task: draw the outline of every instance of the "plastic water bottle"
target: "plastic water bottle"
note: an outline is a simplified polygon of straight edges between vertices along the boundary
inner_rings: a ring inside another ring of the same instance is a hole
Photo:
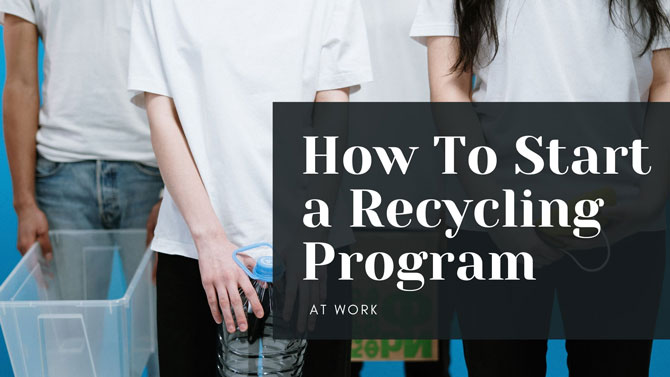
[[[259,299],[263,306],[265,316],[261,319],[256,318],[246,298],[242,297],[244,308],[247,314],[248,330],[243,332],[238,329],[233,333],[228,333],[224,325],[219,325],[219,377],[254,376],[301,376],[306,346],[306,340],[295,340],[273,339],[273,309],[271,304],[273,292],[272,288],[273,266],[272,256],[264,256],[257,259],[252,273],[237,257],[238,252],[248,251],[255,248],[266,247],[272,248],[271,244],[263,243],[249,246],[236,250],[233,255],[233,259],[251,278]]]

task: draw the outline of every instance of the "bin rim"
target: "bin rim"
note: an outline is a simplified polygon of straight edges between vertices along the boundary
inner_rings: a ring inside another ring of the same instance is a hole
[[[4,310],[8,308],[34,307],[62,306],[67,305],[71,306],[104,307],[127,306],[141,278],[141,274],[146,268],[153,256],[153,252],[149,246],[145,248],[144,254],[136,270],[123,295],[117,299],[105,300],[32,300],[10,301],[0,300],[0,309]],[[115,229],[111,230],[103,229],[79,230],[59,230],[49,231],[49,234],[95,234],[113,233],[118,234],[137,234],[146,233],[145,229],[126,228],[128,229]],[[0,297],[5,290],[8,283],[18,272],[21,267],[36,253],[41,253],[41,246],[36,242],[20,260],[5,279],[0,286]]]
[[[110,234],[117,233],[124,234],[128,233],[133,234],[138,234],[145,233],[146,235],[146,230],[141,228],[124,228],[120,229],[68,229],[50,230],[48,235],[57,234],[92,234],[90,233],[99,234]]]

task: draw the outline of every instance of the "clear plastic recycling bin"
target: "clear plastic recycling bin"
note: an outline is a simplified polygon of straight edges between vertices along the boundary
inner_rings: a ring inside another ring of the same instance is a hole
[[[16,377],[129,377],[142,376],[146,366],[149,376],[158,376],[155,307],[156,295],[152,277],[153,253],[145,247],[146,232],[142,230],[97,231],[55,231],[50,233],[54,256],[46,261],[39,245],[35,245],[23,258],[0,287],[0,321],[14,372]]]

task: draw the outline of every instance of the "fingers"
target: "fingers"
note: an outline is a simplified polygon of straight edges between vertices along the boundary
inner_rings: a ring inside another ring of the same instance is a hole
[[[214,320],[217,324],[221,324],[222,322],[221,312],[219,308],[219,301],[217,298],[217,293],[213,285],[209,284],[202,284],[206,294],[208,304],[210,308],[211,313]]]
[[[544,252],[548,258],[549,259],[554,261],[560,259],[564,254],[560,251],[552,247],[544,247]]]
[[[283,313],[283,318],[285,321],[289,321],[291,317],[295,303],[296,298],[297,288],[298,282],[296,278],[292,276],[287,274],[286,300],[285,301]]]
[[[327,280],[328,278],[327,269],[322,269],[322,271],[321,272],[317,274],[319,281],[319,285],[318,289],[319,289],[318,301],[314,301],[319,303],[321,303],[320,304],[325,302],[327,297]]]
[[[45,232],[39,236],[38,241],[42,249],[42,252],[44,257],[46,261],[50,261],[51,260],[53,255],[53,251],[48,232]]]
[[[154,262],[152,272],[152,281],[155,285],[156,284],[157,276],[158,261],[159,255],[157,252],[154,252]]]
[[[154,236],[153,229],[155,228],[147,226],[146,238],[145,243],[145,247],[149,247]]]
[[[146,244],[147,248],[153,239],[154,235],[154,231],[157,224],[157,220],[160,208],[162,202],[162,198],[158,203],[154,205],[154,206],[150,212],[148,217],[146,227],[147,231]]]
[[[605,206],[599,209],[598,215],[605,218],[620,218],[625,215],[625,213],[631,210],[621,205],[617,205],[613,206]]]
[[[306,284],[302,283],[300,288],[298,292],[299,298],[299,303],[297,323],[297,328],[300,333],[304,333],[306,326],[307,316],[309,312],[308,304],[308,300],[310,296],[309,288]]]
[[[319,298],[318,302],[320,303],[324,303],[326,301],[327,297],[327,282],[324,278],[324,280],[321,280],[319,286]]]
[[[145,247],[149,247],[154,237],[154,231],[156,226],[156,222],[154,218],[153,219],[153,214],[150,214],[149,218],[146,225],[146,234]]]
[[[238,257],[243,264],[251,271],[252,271],[256,263],[255,259],[245,254],[241,253],[237,255],[239,256]]]
[[[19,234],[17,244],[17,248],[22,256],[25,255],[30,248],[34,243],[36,241],[36,237],[23,234]]]
[[[320,286],[323,284],[319,284],[316,286],[312,286],[310,290],[311,298],[310,306],[311,305],[315,305],[321,302],[319,302],[320,290]],[[315,328],[317,317],[318,316],[313,315],[309,315],[307,320],[307,324],[308,330],[313,331]]]
[[[556,239],[562,244],[562,249],[571,250],[586,250],[605,246],[603,239],[599,237],[585,239],[581,239],[573,236],[561,236]]]
[[[230,301],[230,306],[232,306],[239,329],[243,332],[247,330],[247,322],[246,315],[236,282],[233,282],[227,286],[227,290]],[[227,325],[230,332],[230,326]],[[233,323],[233,331],[235,329]],[[228,311],[230,314],[230,307]],[[225,311],[224,314],[225,317]]]
[[[35,242],[38,242],[38,239],[42,233],[37,227],[29,226],[22,226],[19,223],[18,237],[17,244],[17,248],[21,254],[24,255],[28,252]]]
[[[257,318],[263,318],[264,314],[263,308],[258,296],[253,286],[249,280],[246,275],[240,277],[239,284],[243,291],[254,313]]]
[[[533,254],[533,266],[537,268],[547,267],[547,266],[551,265],[563,257],[564,253],[559,251],[552,248],[545,247],[538,250],[538,252]]]
[[[216,286],[217,300],[217,308],[222,315],[222,321],[225,325],[226,329],[229,333],[235,332],[236,329],[235,324],[235,320],[233,317],[231,310],[231,305],[228,294],[227,290],[223,284]]]
[[[40,245],[43,255],[47,261],[51,260],[52,254],[52,248],[50,240],[48,235],[48,231],[43,233],[31,234],[20,234],[17,244],[17,247],[21,255],[25,255],[37,241]]]
[[[533,262],[533,267],[537,269],[537,268],[541,268],[546,267],[554,263],[553,262],[553,261],[545,257],[541,256],[535,256]]]

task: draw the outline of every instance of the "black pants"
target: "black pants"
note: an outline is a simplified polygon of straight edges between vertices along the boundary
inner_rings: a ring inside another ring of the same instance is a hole
[[[180,256],[160,254],[157,274],[158,338],[160,373],[162,377],[217,377],[217,325],[212,318],[202,284],[197,260]],[[351,341],[308,341],[303,372],[304,377],[319,376],[348,377],[350,368]]]
[[[627,238],[612,246],[611,260],[601,272],[591,273],[580,270],[572,260],[564,258],[544,272],[557,275],[543,277],[552,284],[520,289],[513,291],[490,283],[463,285],[460,296],[467,298],[459,301],[457,311],[463,339],[465,357],[470,377],[544,377],[546,373],[546,360],[547,342],[541,332],[549,330],[549,319],[556,293],[565,331],[570,377],[648,377],[654,329],[665,265],[665,232],[643,232]],[[603,260],[604,250],[594,249],[576,254],[583,264],[596,266]],[[487,237],[464,234],[463,242],[472,245]],[[512,340],[503,329],[534,340]],[[514,312],[510,303],[522,304],[523,312]],[[477,244],[485,250],[493,250],[493,243],[486,245]],[[497,340],[484,340],[487,334],[493,334]]]
[[[303,372],[303,377],[349,377],[351,366],[351,340],[309,340],[306,352],[305,362]]]
[[[648,375],[652,344],[652,340],[566,340],[566,347],[568,354],[568,368],[570,372],[570,377],[643,377]],[[469,377],[543,377],[547,374],[546,362],[547,340],[465,340],[464,345],[464,350]]]

